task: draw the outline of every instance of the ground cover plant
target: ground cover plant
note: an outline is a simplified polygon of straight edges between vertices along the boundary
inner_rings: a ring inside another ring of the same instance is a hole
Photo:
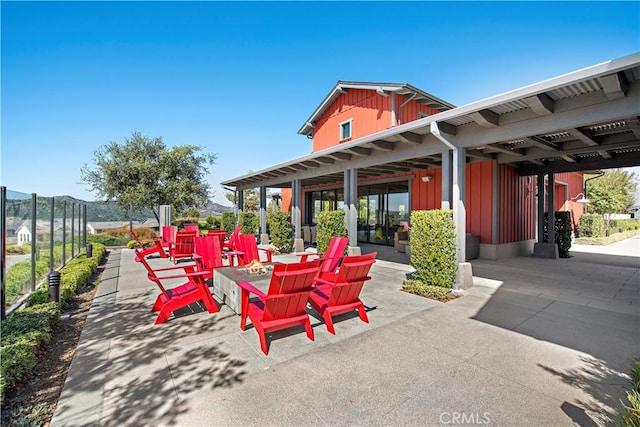
[[[84,250],[64,267],[60,270],[61,276],[60,296],[61,300],[60,306],[54,302],[48,302],[48,288],[46,282],[30,295],[26,308],[17,311],[12,314],[0,324],[0,400],[3,404],[3,413],[5,408],[4,403],[4,398],[7,391],[13,391],[36,367],[36,361],[37,357],[51,341],[51,337],[54,329],[58,323],[60,310],[69,308],[74,302],[78,289],[90,282],[91,277],[96,273],[99,262],[105,256],[105,248],[101,245],[95,245],[92,257],[87,257]],[[44,361],[45,366],[50,361]]]
[[[631,390],[627,392],[627,396],[628,404],[622,402],[622,410],[616,424],[620,426],[629,427],[640,427],[640,358],[634,361],[630,374],[631,378]]]
[[[334,236],[338,236],[347,237],[348,235],[345,223],[345,214],[343,210],[329,210],[325,211],[318,212],[317,233],[317,249],[318,253],[323,254],[327,249],[331,239]]]

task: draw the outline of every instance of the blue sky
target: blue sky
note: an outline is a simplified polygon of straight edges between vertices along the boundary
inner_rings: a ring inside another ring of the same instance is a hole
[[[354,2],[232,2],[1,2],[1,167],[1,183],[12,190],[51,196],[66,194],[89,201],[96,198],[80,180],[80,165],[92,162],[94,150],[110,141],[123,142],[134,130],[151,137],[162,136],[167,145],[195,144],[219,156],[216,165],[212,166],[208,179],[215,194],[211,199],[228,205],[219,182],[308,154],[312,143],[296,132],[338,80],[407,82],[454,104],[461,105],[585,67],[640,51],[640,2],[496,2]]]

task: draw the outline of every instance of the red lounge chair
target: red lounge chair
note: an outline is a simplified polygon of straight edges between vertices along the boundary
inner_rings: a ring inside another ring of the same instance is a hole
[[[206,284],[205,279],[206,272],[195,272],[193,265],[186,266],[162,268],[153,270],[139,251],[135,249],[136,261],[142,263],[148,272],[148,278],[158,286],[161,292],[154,304],[152,310],[153,312],[160,311],[155,324],[165,323],[174,311],[199,301],[203,302],[209,313],[215,313],[219,310]],[[189,281],[181,285],[168,289],[162,284],[162,280],[172,279],[185,278]],[[159,277],[156,273],[164,271],[180,270],[184,270],[184,273],[175,275]]]
[[[330,241],[325,254],[301,253],[297,254],[301,257],[300,262],[306,262],[310,256],[321,256],[322,262],[319,276],[330,280],[335,278],[338,267],[343,256],[349,240],[347,237],[333,236]]]
[[[229,263],[231,266],[235,264],[234,261],[242,254],[238,251],[230,250],[227,246],[227,250],[224,250],[225,246],[226,230],[208,230],[207,235],[210,236],[214,236],[218,238],[220,242],[220,247],[222,251],[222,256],[223,260],[229,259]]]
[[[359,298],[360,293],[365,281],[370,279],[368,274],[377,254],[377,252],[365,255],[344,257],[335,280],[316,279],[317,285],[311,294],[309,301],[312,306],[323,318],[329,332],[335,335],[335,331],[332,317],[336,315],[346,313],[354,310],[358,311],[361,320],[368,323],[368,319],[364,305]]]
[[[240,257],[243,265],[247,264],[254,260],[262,262],[272,262],[272,254],[270,250],[258,247],[255,236],[251,234],[242,234],[238,236],[238,245],[239,250],[242,254]],[[266,259],[261,260],[260,255],[261,252],[265,254]]]
[[[130,229],[130,235],[135,241],[138,245],[141,251],[142,256],[145,257],[149,255],[156,254],[163,258],[167,258],[167,255],[162,244],[161,239],[157,238],[153,239],[154,246],[146,248],[144,248],[143,242],[141,242],[135,233]]]
[[[185,224],[184,227],[184,231],[187,232],[194,232],[196,235],[199,234],[199,225],[197,224]]]
[[[309,317],[306,311],[306,307],[314,279],[318,271],[319,259],[305,263],[275,264],[267,295],[246,281],[240,281],[236,283],[241,289],[241,320],[240,327],[243,332],[246,328],[246,319],[249,318],[259,334],[261,349],[267,356],[269,350],[266,339],[266,334],[273,331],[284,329],[298,325],[304,325],[308,338],[313,342],[314,336]],[[258,301],[249,301],[250,293],[258,297]]]
[[[175,241],[169,251],[170,257],[175,264],[179,258],[185,258],[192,259],[195,251],[194,242],[195,232],[177,232],[175,237]]]
[[[240,235],[241,231],[241,227],[237,226],[231,234],[229,238],[226,242],[223,243],[223,247],[222,248],[223,250],[240,251],[238,247],[238,236]]]
[[[198,271],[205,271],[208,273],[205,278],[213,278],[215,268],[226,267],[224,260],[230,258],[224,258],[220,247],[219,240],[216,236],[195,236],[194,241],[195,252],[198,256],[194,258],[198,267]],[[233,266],[233,261],[229,259],[229,263]]]
[[[175,239],[177,231],[177,227],[175,226],[163,226],[162,229],[162,233],[163,247],[170,248],[173,243],[175,243]]]

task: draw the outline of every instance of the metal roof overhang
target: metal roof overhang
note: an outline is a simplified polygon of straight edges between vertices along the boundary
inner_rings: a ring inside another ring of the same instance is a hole
[[[443,112],[255,172],[225,181],[222,185],[235,187],[240,190],[262,186],[278,188],[290,188],[292,179],[300,179],[302,187],[341,182],[346,168],[358,168],[358,177],[373,177],[440,167],[442,151],[447,147],[430,133],[431,123],[436,121],[440,130],[454,146],[466,149],[467,162],[492,160],[517,167],[520,174],[528,175],[634,166],[640,165],[640,53],[593,66]]]

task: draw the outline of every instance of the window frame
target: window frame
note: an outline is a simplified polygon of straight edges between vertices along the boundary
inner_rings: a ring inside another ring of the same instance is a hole
[[[348,120],[343,121],[338,124],[339,125],[339,129],[340,135],[339,141],[345,141],[351,139],[353,134],[353,118],[349,118]],[[345,125],[346,125],[348,124],[349,131],[349,135],[347,136],[344,135]]]

